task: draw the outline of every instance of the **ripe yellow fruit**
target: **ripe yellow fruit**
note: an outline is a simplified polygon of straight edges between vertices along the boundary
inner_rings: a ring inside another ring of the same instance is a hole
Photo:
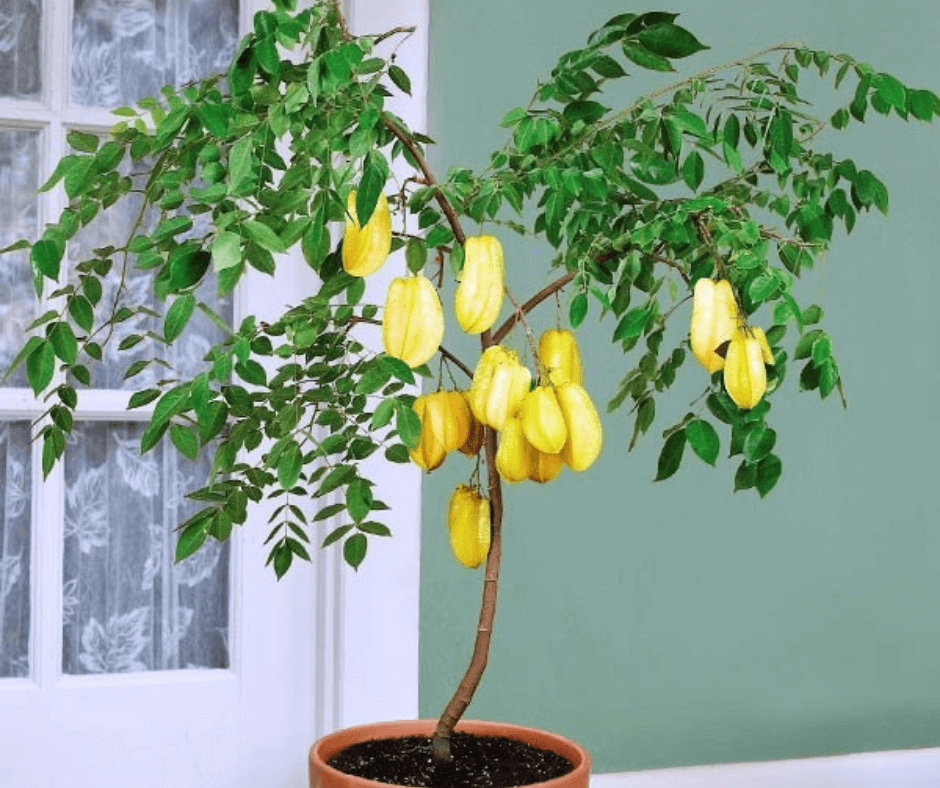
[[[756,337],[760,345],[763,359],[765,364],[774,365],[774,359],[772,351],[770,347],[763,329],[759,327],[752,327],[750,330],[755,338]]]
[[[472,569],[478,567],[486,559],[490,545],[490,513],[489,500],[464,485],[458,485],[451,498],[448,510],[448,526],[452,551],[457,560],[465,566]]]
[[[377,271],[383,264],[389,255],[391,243],[391,218],[387,199],[384,193],[380,193],[376,206],[370,219],[364,226],[360,226],[356,212],[356,191],[352,191],[348,198],[346,223],[342,248],[342,260],[345,271],[353,276],[364,277]]]
[[[552,480],[560,473],[563,463],[562,456],[558,454],[550,454],[542,452],[532,447],[532,464],[528,478],[533,481],[540,483],[545,483]]]
[[[477,420],[470,407],[468,392],[460,392],[466,405],[470,426],[467,439],[457,450],[469,457],[475,456],[479,451],[482,446],[484,438],[484,425]]]
[[[757,330],[744,327],[736,331],[729,345],[724,368],[724,384],[729,395],[738,407],[744,409],[751,409],[759,402],[766,390],[767,385],[765,363],[769,355],[771,364],[774,362],[762,330],[758,336]]]
[[[561,451],[561,458],[573,471],[582,471],[590,467],[597,458],[601,450],[603,437],[601,423],[596,409],[587,392],[581,385],[574,383],[564,383],[556,388],[556,396],[567,430],[567,440]]]
[[[497,345],[489,348],[482,354],[475,371],[472,384],[468,395],[471,409],[475,417],[483,424],[501,431],[506,419],[518,413],[531,382],[531,372],[520,363],[516,353]]]
[[[547,372],[551,383],[557,385],[566,382],[582,383],[582,370],[579,350],[574,336],[570,331],[553,329],[544,331],[540,338],[538,351],[540,362]]]
[[[502,306],[504,294],[504,268],[502,247],[495,237],[486,235],[467,238],[464,245],[464,261],[455,295],[455,311],[458,322],[465,333],[476,334],[488,330],[498,318]]]
[[[731,339],[736,327],[738,312],[730,284],[727,280],[712,281],[706,278],[697,281],[694,290],[690,335],[693,354],[709,373],[713,373],[723,368],[726,360],[715,353],[715,349],[725,342]]]
[[[556,396],[554,386],[540,385],[525,395],[520,412],[520,417],[524,434],[530,443],[540,451],[550,454],[560,453],[568,437],[563,415]]]
[[[511,417],[506,420],[500,437],[500,441],[496,456],[496,467],[501,477],[508,482],[515,483],[520,482],[528,478],[532,469],[534,449],[524,435],[521,422],[518,417]]]
[[[440,345],[444,332],[444,322],[443,311],[439,297],[432,283],[424,276],[394,278],[389,287],[382,323],[383,341],[385,352],[403,361],[413,368],[425,363],[434,355]]]
[[[425,395],[425,419],[435,440],[442,445],[446,452],[458,449],[466,442],[469,436],[471,415],[461,391],[440,391]]]
[[[446,457],[447,451],[430,428],[428,416],[428,396],[420,396],[414,401],[413,409],[418,416],[422,426],[420,440],[417,447],[408,451],[413,462],[427,472],[433,471],[443,463]]]

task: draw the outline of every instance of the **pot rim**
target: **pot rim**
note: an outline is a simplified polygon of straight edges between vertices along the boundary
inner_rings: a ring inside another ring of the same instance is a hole
[[[309,763],[311,771],[315,768],[325,773],[341,776],[347,785],[357,788],[373,788],[384,785],[392,785],[344,773],[330,766],[325,762],[334,754],[351,745],[372,739],[393,738],[415,735],[432,735],[438,719],[419,719],[413,720],[385,721],[358,725],[340,729],[322,737],[314,743],[309,752]],[[587,784],[591,761],[589,753],[580,745],[564,736],[540,729],[511,723],[482,720],[461,720],[455,728],[456,732],[473,733],[479,735],[500,736],[525,742],[544,749],[550,749],[572,761],[575,767],[572,772],[555,779],[530,784],[523,788],[553,788],[563,781],[581,779]]]

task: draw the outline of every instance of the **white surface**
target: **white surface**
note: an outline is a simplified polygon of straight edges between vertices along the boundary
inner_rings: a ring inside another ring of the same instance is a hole
[[[0,788],[258,788],[299,788],[307,784],[307,750],[314,739],[335,728],[370,720],[416,717],[418,702],[418,610],[420,527],[420,478],[414,469],[397,466],[380,474],[376,495],[395,507],[388,522],[396,537],[390,540],[370,539],[370,554],[357,574],[342,565],[337,549],[315,552],[313,567],[298,563],[280,584],[264,563],[267,514],[259,508],[233,541],[234,620],[231,638],[232,670],[82,677],[60,677],[61,513],[55,482],[38,496],[34,558],[34,679],[0,681]],[[427,50],[427,0],[350,0],[354,29],[375,31],[416,21],[422,28],[399,52],[399,62],[411,71],[415,99],[406,107],[398,103],[393,109],[415,128],[424,129]],[[239,290],[239,313],[274,312],[285,298],[294,301],[313,286],[308,269],[299,261],[273,279],[257,276]],[[46,4],[47,16],[68,20],[69,1]],[[48,42],[52,51],[67,52],[67,37]],[[122,397],[115,395],[103,408],[117,412]],[[243,0],[242,7],[267,5],[261,0]],[[50,148],[49,159],[57,158],[61,146]],[[50,135],[59,133],[60,122],[52,122]],[[250,7],[241,26],[250,27]]]
[[[691,767],[592,775],[590,788],[937,788],[940,784],[940,748],[854,754],[850,755],[794,760]]]

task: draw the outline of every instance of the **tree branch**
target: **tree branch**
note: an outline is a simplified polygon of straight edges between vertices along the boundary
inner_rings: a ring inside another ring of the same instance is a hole
[[[522,314],[526,314],[539,304],[563,288],[575,278],[577,272],[569,272],[548,285],[523,303],[520,309]],[[516,310],[493,335],[492,340],[493,344],[497,344],[502,341],[519,319],[520,311]]]

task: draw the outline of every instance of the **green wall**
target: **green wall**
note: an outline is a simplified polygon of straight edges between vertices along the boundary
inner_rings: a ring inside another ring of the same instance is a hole
[[[701,369],[686,363],[675,396],[659,404],[659,416],[645,442],[628,455],[630,421],[624,411],[606,417],[605,450],[589,474],[564,473],[553,485],[509,488],[499,602],[489,667],[467,717],[509,720],[558,731],[588,746],[598,772],[936,745],[940,740],[940,532],[936,510],[939,432],[935,404],[938,384],[940,201],[940,128],[875,118],[847,135],[830,135],[837,150],[879,173],[891,192],[890,216],[864,216],[851,236],[839,235],[829,256],[800,284],[799,302],[825,301],[850,407],[796,392],[793,377],[775,398],[772,419],[786,472],[764,502],[751,493],[732,495],[733,462],[710,469],[689,453],[675,478],[653,485],[661,429],[677,420],[701,389]],[[432,164],[442,174],[453,164],[480,167],[505,136],[498,119],[525,100],[562,51],[584,44],[587,34],[616,13],[639,10],[620,0],[587,3],[552,0],[432,0],[430,134],[439,141]],[[913,84],[939,88],[940,11],[933,0],[875,3],[868,0],[718,0],[669,6],[712,49],[684,62],[686,74],[789,39],[851,53]],[[444,518],[450,491],[469,474],[467,462],[453,458],[424,481],[420,706],[422,716],[438,716],[468,663],[483,575],[460,568],[450,557]],[[613,323],[598,324],[596,303],[580,334],[587,388],[603,407],[627,365],[610,344]],[[522,294],[547,281],[548,245],[521,243],[502,231],[513,288]],[[621,102],[662,83],[647,75],[628,82]],[[554,323],[554,308],[548,303],[532,316],[537,329]],[[469,354],[477,346],[450,331],[446,342]]]

